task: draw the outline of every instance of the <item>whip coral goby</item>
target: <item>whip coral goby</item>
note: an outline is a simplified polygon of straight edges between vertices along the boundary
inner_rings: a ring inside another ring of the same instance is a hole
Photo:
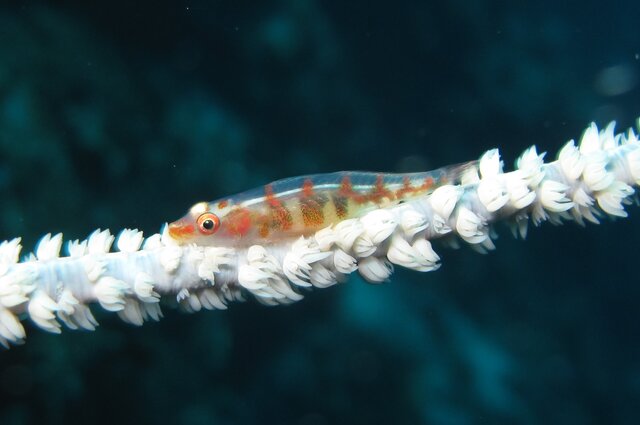
[[[68,241],[61,257],[62,234],[43,236],[33,253],[20,260],[20,238],[0,243],[0,344],[22,343],[26,335],[20,319],[28,317],[43,330],[59,333],[63,324],[72,329],[94,329],[97,324],[88,305],[97,303],[132,324],[141,325],[145,320],[161,318],[160,300],[171,296],[188,310],[225,309],[230,302],[251,297],[267,305],[285,304],[299,301],[310,287],[323,288],[345,281],[348,275],[356,271],[369,283],[387,281],[396,265],[424,272],[441,267],[432,243],[462,240],[480,252],[494,249],[492,226],[499,221],[508,224],[516,236],[525,237],[529,221],[536,226],[547,220],[555,224],[570,221],[598,223],[605,216],[627,217],[625,208],[640,181],[640,143],[633,130],[615,135],[613,122],[601,131],[592,123],[585,131],[578,146],[571,140],[559,152],[556,161],[546,163],[534,146],[524,151],[512,172],[504,172],[498,150],[489,150],[476,161],[423,173],[399,174],[343,172],[300,177],[278,181],[248,192],[215,201],[195,204],[185,216],[163,227],[162,231],[144,239],[140,231],[125,229],[115,237],[107,230],[96,230],[85,240]]]

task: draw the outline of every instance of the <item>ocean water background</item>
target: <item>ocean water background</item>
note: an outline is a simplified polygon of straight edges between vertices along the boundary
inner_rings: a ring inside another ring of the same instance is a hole
[[[565,141],[577,137],[593,119],[602,126],[615,118],[622,129],[632,125],[639,114],[640,4],[631,2],[406,1],[402,2],[285,0],[277,1],[127,1],[75,2],[18,1],[0,6],[0,240],[21,235],[28,248],[47,232],[63,232],[67,238],[80,238],[97,228],[137,227],[150,235],[199,200],[211,200],[287,176],[341,170],[418,171],[474,159],[488,148],[499,147],[509,168],[521,151],[534,143],[551,158]],[[371,286],[355,276],[346,284],[314,292],[295,306],[268,308],[253,302],[233,305],[227,310],[190,315],[164,308],[165,319],[136,328],[95,307],[100,326],[96,332],[65,331],[53,336],[27,324],[27,344],[0,353],[0,424],[301,424],[636,424],[640,415],[640,326],[637,243],[640,238],[640,211],[633,205],[630,219],[581,228],[575,225],[534,229],[526,242],[513,240],[502,227],[497,252],[481,256],[468,249],[438,249],[444,264],[439,271],[426,274],[397,270],[389,284]]]

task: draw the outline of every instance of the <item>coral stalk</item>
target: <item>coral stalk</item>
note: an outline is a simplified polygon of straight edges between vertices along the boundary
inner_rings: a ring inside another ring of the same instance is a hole
[[[160,300],[172,297],[188,310],[225,309],[230,302],[244,300],[248,295],[267,305],[292,303],[301,300],[309,287],[324,288],[345,280],[349,274],[358,271],[365,280],[374,283],[387,281],[396,265],[420,271],[435,271],[441,264],[433,246],[462,241],[480,251],[494,250],[492,238],[494,223],[505,222],[516,236],[525,237],[529,221],[536,226],[547,220],[555,224],[569,221],[598,223],[605,216],[626,217],[625,207],[640,181],[640,144],[633,130],[615,135],[613,122],[600,132],[594,123],[586,129],[578,147],[571,140],[560,151],[555,161],[544,163],[545,154],[538,154],[535,147],[528,148],[517,161],[515,171],[505,172],[497,149],[488,151],[479,160],[462,168],[458,178],[421,195],[366,211],[359,216],[343,220],[309,234],[243,246],[217,246],[178,243],[165,226],[162,231],[145,239],[138,230],[124,230],[116,238],[107,230],[96,230],[84,241],[71,241],[66,246],[66,256],[60,256],[62,234],[43,236],[33,253],[19,261],[20,238],[0,243],[0,343],[5,346],[24,341],[25,332],[19,318],[28,316],[39,328],[59,334],[62,323],[70,328],[93,330],[97,324],[88,306],[97,303],[106,310],[116,312],[123,320],[136,325],[161,318]]]

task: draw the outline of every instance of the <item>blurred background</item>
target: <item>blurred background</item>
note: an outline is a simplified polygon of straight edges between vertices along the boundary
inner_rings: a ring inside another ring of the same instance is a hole
[[[67,238],[82,238],[96,228],[136,227],[150,234],[200,200],[211,200],[283,177],[340,170],[419,171],[473,159],[489,148],[500,147],[507,167],[532,143],[551,158],[562,144],[580,133],[594,119],[600,126],[615,118],[621,131],[639,117],[640,3],[616,2],[407,1],[402,2],[291,0],[267,1],[6,1],[0,10],[0,239],[22,236],[28,250],[44,232],[63,232]],[[630,219],[583,228],[575,225],[534,229],[526,242],[515,240],[501,227],[497,252],[488,255],[438,248],[444,267],[428,275],[398,269],[388,285],[368,285],[355,276],[346,284],[315,292],[294,306],[270,308],[251,302],[233,305],[227,310],[190,315],[165,308],[165,319],[136,328],[94,308],[101,325],[94,333],[68,331],[52,336],[27,323],[27,344],[0,353],[0,424],[300,424],[636,424],[640,415],[640,297],[637,270],[640,211],[633,206]]]

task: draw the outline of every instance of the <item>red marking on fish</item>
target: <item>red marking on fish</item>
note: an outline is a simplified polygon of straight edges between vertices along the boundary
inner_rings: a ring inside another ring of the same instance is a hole
[[[324,213],[321,205],[317,200],[312,198],[300,200],[300,208],[303,220],[305,227],[309,227],[314,228],[321,226],[324,222]]]
[[[345,176],[342,178],[341,185],[339,191],[343,196],[347,196],[351,195],[353,191],[352,188],[350,178],[349,176]]]
[[[243,208],[232,211],[225,216],[223,224],[224,228],[229,235],[237,236],[241,237],[245,235],[250,231],[252,224],[251,213],[246,209]]]
[[[403,179],[403,184],[402,188],[398,189],[395,194],[396,198],[401,199],[407,194],[415,190],[412,188],[410,179],[408,176],[404,176]]]
[[[277,207],[273,207],[271,215],[271,228],[279,230],[288,230],[292,227],[293,223],[293,219],[290,213],[286,207],[280,205]]]
[[[269,227],[268,223],[265,222],[260,225],[259,232],[259,236],[263,238],[264,238],[268,237],[269,233]]]
[[[331,197],[333,204],[335,209],[336,215],[339,219],[345,218],[348,214],[348,199],[342,196],[336,195]]]
[[[360,194],[354,191],[352,186],[351,181],[349,176],[344,176],[341,183],[341,186],[338,192],[340,196],[354,200],[357,203],[363,203],[368,201],[368,196]]]
[[[270,206],[275,207],[281,207],[281,202],[275,197],[272,185],[270,184],[269,184],[264,187],[265,193],[265,197],[266,201]]]
[[[377,202],[386,197],[386,198],[393,199],[394,197],[393,193],[386,188],[384,184],[384,175],[380,174],[376,176],[376,180],[375,185],[369,197],[371,201]]]
[[[434,186],[435,182],[433,178],[431,177],[426,177],[420,189],[427,190]]]
[[[314,191],[313,189],[314,185],[311,179],[305,179],[302,188],[302,192],[305,197],[310,197],[314,195]]]

